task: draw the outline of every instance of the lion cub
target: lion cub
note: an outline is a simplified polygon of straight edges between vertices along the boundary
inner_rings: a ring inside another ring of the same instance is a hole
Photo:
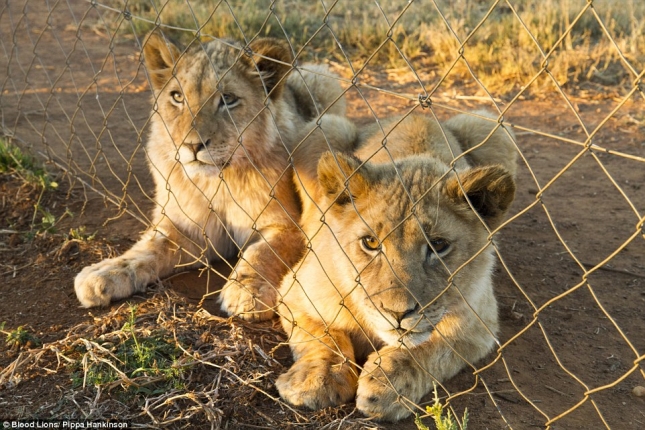
[[[287,42],[269,38],[256,39],[244,50],[233,43],[215,40],[203,44],[196,41],[187,49],[168,41],[159,31],[154,31],[146,39],[143,50],[146,67],[154,93],[150,130],[146,151],[155,185],[154,198],[156,204],[151,227],[132,248],[119,257],[108,259],[83,269],[75,278],[75,291],[83,307],[103,305],[142,290],[155,279],[167,276],[178,266],[186,268],[214,260],[241,256],[220,296],[222,307],[226,312],[252,319],[271,318],[276,300],[276,288],[285,273],[302,255],[304,249],[301,234],[296,224],[301,212],[291,175],[290,157],[306,123],[324,111],[343,115],[345,107],[341,89],[336,80],[325,77],[330,72],[319,66],[305,66],[313,73],[291,71],[292,55]]]
[[[444,381],[485,356],[493,348],[498,327],[497,307],[492,284],[494,253],[489,234],[499,226],[514,197],[515,149],[512,141],[504,130],[493,131],[495,122],[462,114],[441,125],[425,116],[411,115],[401,121],[392,121],[386,137],[375,127],[362,131],[362,147],[353,155],[327,152],[319,161],[316,178],[300,181],[304,199],[310,198],[301,221],[310,249],[294,268],[295,275],[286,277],[281,284],[279,312],[296,363],[275,382],[282,398],[291,403],[316,409],[341,404],[356,398],[357,408],[370,417],[396,421],[412,413],[414,405],[433,388],[433,381]]]

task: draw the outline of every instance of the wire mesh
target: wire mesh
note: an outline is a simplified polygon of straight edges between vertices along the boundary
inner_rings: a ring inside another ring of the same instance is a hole
[[[456,417],[470,410],[470,428],[641,428],[645,422],[643,402],[631,389],[644,385],[643,270],[645,146],[643,4],[628,0],[623,9],[601,1],[411,1],[400,5],[389,2],[219,1],[4,1],[0,9],[2,87],[0,110],[4,138],[38,155],[59,170],[89,199],[101,196],[114,229],[125,218],[137,220],[155,241],[142,286],[177,270],[199,266],[210,279],[204,297],[218,296],[225,284],[242,290],[249,277],[266,287],[245,296],[279,312],[298,361],[307,355],[307,342],[342,374],[338,396],[352,403],[358,383],[359,409],[371,412],[370,399],[381,408],[385,400],[401,413],[425,416],[433,381]],[[373,334],[374,326],[351,312],[371,305],[382,320],[393,321],[378,298],[365,285],[378,261],[399,285],[409,285],[414,270],[399,261],[418,257],[407,246],[420,237],[445,278],[434,297],[419,299],[420,290],[404,291],[417,318],[413,327],[429,325],[424,335],[448,339],[438,326],[453,308],[434,310],[445,294],[459,295],[457,303],[473,312],[455,328],[457,338],[490,336],[490,352],[480,359],[449,343],[442,357],[462,362],[456,377],[442,378],[441,362],[432,369],[417,352],[417,340],[388,341]],[[472,229],[486,234],[456,266],[442,258],[440,235],[457,236],[461,229],[443,233],[425,227],[423,216],[429,210],[450,218],[435,198],[477,150],[501,132],[517,159],[516,198],[505,220],[490,224],[460,175],[458,190],[467,196]],[[315,140],[324,150],[338,144],[345,121],[327,123],[325,118],[342,113],[344,104],[361,140],[370,135],[386,152],[390,191],[362,206],[351,186],[362,180],[379,189],[364,169],[376,169],[376,156],[332,160],[343,176],[331,202],[308,188],[311,165],[298,177],[298,152]],[[488,123],[488,132],[464,154],[452,153],[445,170],[421,191],[407,179],[410,167],[387,147],[407,120],[421,116],[441,126],[432,144],[449,151],[446,123],[459,114]],[[159,119],[165,114],[161,93],[171,85],[145,66],[146,35],[155,30],[172,58],[165,60],[182,93],[214,69],[219,73],[198,104],[186,102],[188,123],[181,136]],[[218,172],[177,189],[170,178],[179,170],[191,175],[182,158],[191,144],[194,155],[225,133],[234,134],[235,145],[220,161]],[[270,156],[252,141],[260,129],[259,141],[275,142],[283,157],[270,175],[260,169],[248,191],[222,173],[240,157],[262,166]],[[492,274],[500,320],[481,314],[497,306],[489,301],[481,309],[466,292],[465,279],[480,282],[477,262],[490,254],[498,261]],[[237,98],[225,99],[226,89],[252,78],[235,74],[245,61],[247,75],[259,75],[265,92],[249,102],[248,120],[235,116]],[[308,83],[289,113],[302,116],[296,127],[282,122],[283,70],[321,84],[322,90]],[[209,63],[196,74],[180,77],[195,64],[172,66],[209,50],[209,42],[221,45],[234,60],[223,65]],[[319,315],[316,331],[299,338],[292,330],[306,325],[294,318],[303,308]],[[276,61],[274,51],[263,52],[256,42],[268,36],[281,41],[289,55]],[[338,230],[345,219],[364,226],[352,245]],[[164,132],[171,137],[165,155],[145,142]],[[327,299],[306,286],[320,284],[319,275],[335,288]],[[325,301],[334,301],[337,321],[323,318]],[[369,305],[348,304],[357,290],[365,292]],[[299,304],[285,299],[292,288],[305,292]],[[365,385],[370,371],[382,385],[379,389]],[[295,206],[297,186],[305,190],[301,208]],[[358,245],[370,256],[367,262],[356,261]],[[298,209],[313,214],[303,227]],[[263,401],[281,403],[274,389]],[[254,207],[245,203],[252,193],[260,195]],[[508,36],[502,43],[494,36],[502,27]],[[154,164],[160,157],[168,161],[169,168]],[[218,112],[207,108],[219,96]],[[303,269],[303,260],[322,270]],[[215,114],[224,117],[216,131]],[[290,182],[296,159],[295,186]],[[335,404],[321,399],[317,407]],[[299,391],[287,400],[306,396]],[[334,204],[349,212],[334,212]]]

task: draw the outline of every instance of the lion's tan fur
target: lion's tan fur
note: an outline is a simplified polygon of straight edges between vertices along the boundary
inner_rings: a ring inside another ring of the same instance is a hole
[[[282,397],[293,404],[317,408],[340,404],[356,398],[357,407],[368,416],[395,421],[411,413],[413,405],[432,389],[432,381],[443,381],[485,356],[493,348],[498,327],[497,308],[492,285],[494,254],[489,233],[499,226],[514,196],[515,150],[509,134],[488,120],[462,114],[442,124],[422,115],[412,115],[363,129],[360,134],[361,147],[352,155],[331,152],[322,156],[315,177],[304,178],[300,183],[303,200],[310,199],[300,219],[310,248],[294,268],[295,276],[286,276],[280,288],[281,303],[278,308],[296,362],[276,383]],[[380,248],[375,251],[360,242],[367,237],[377,238]],[[311,146],[321,145],[313,135]]]
[[[272,39],[256,39],[244,51],[231,42],[215,40],[204,44],[195,41],[189,49],[175,45],[156,30],[144,41],[144,59],[154,94],[150,131],[146,151],[155,185],[154,198],[156,203],[151,227],[132,248],[119,257],[106,260],[85,268],[75,279],[75,289],[79,300],[84,307],[102,305],[142,290],[155,279],[167,276],[178,266],[188,268],[212,260],[241,256],[220,296],[223,309],[229,313],[262,319],[270,317],[280,279],[302,254],[303,247],[297,224],[301,210],[292,179],[290,156],[305,130],[308,121],[324,112],[343,115],[345,107],[340,86],[322,66],[304,66],[305,71],[291,69],[292,55],[287,43]]]

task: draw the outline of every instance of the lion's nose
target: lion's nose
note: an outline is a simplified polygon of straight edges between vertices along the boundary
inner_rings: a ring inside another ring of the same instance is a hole
[[[417,302],[414,307],[408,308],[404,310],[397,310],[391,309],[386,307],[381,304],[381,309],[386,313],[394,317],[398,324],[406,318],[419,311],[420,307]]]

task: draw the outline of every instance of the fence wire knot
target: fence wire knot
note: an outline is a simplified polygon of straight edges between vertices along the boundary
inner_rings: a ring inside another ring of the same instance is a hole
[[[432,104],[432,101],[430,95],[425,95],[419,94],[418,99],[420,106],[424,109],[430,108]]]

